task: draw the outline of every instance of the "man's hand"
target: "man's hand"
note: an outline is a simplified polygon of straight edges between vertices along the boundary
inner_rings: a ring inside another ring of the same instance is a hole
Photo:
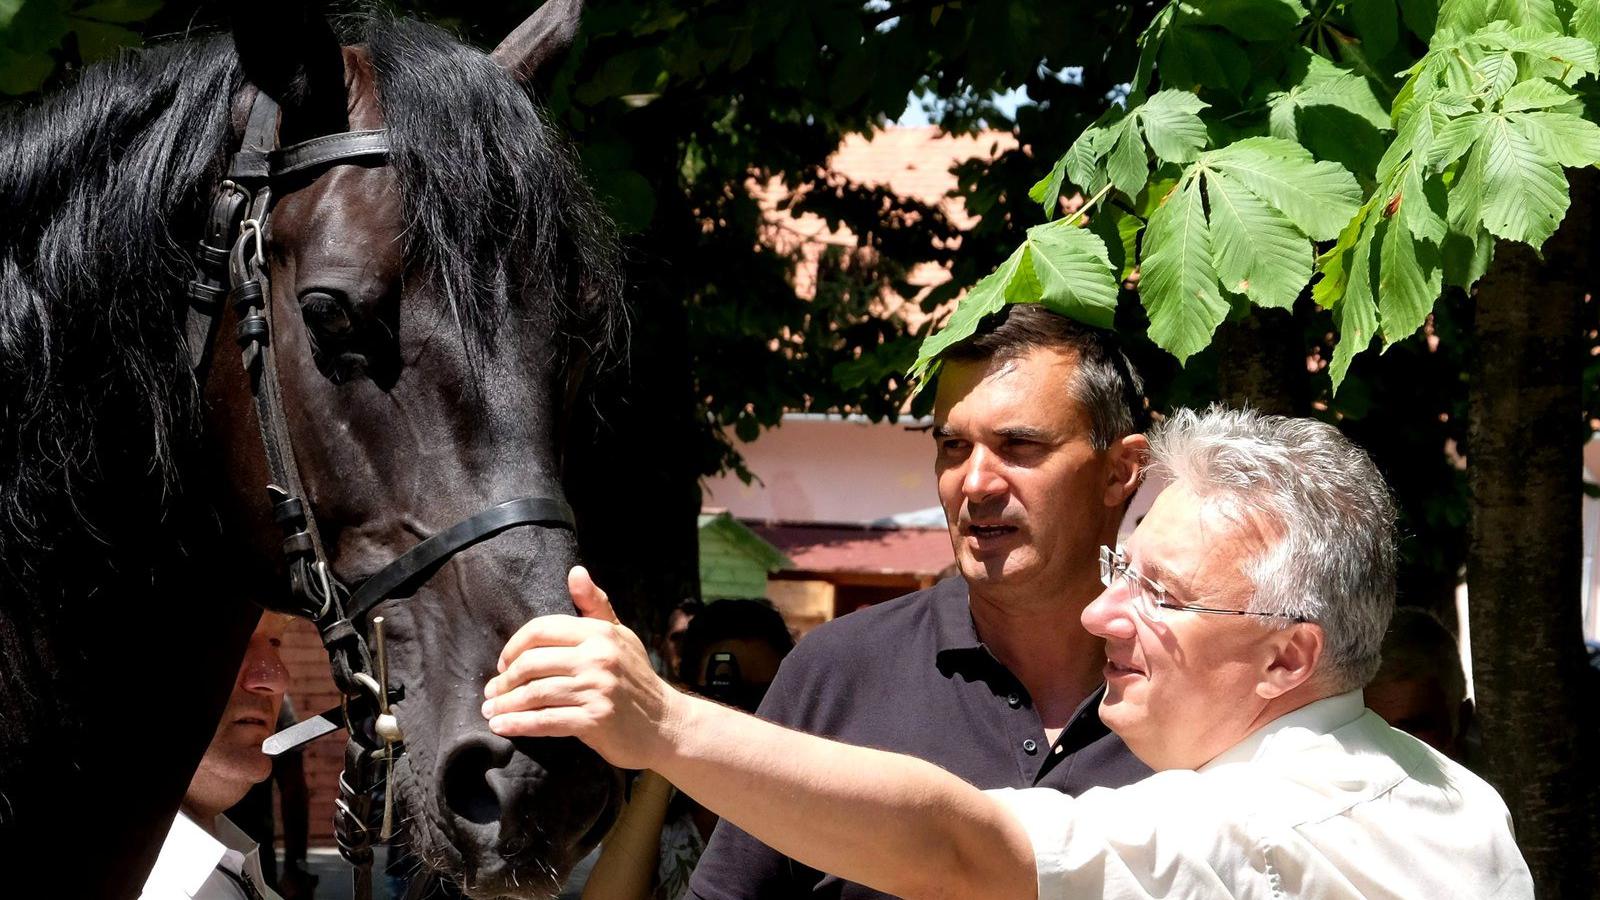
[[[683,697],[655,675],[641,642],[633,632],[619,624],[607,598],[581,566],[569,572],[569,592],[583,618],[553,614],[532,619],[511,638],[499,657],[499,674],[487,683],[483,711],[493,732],[508,737],[577,737],[619,768],[646,769],[671,752]]]

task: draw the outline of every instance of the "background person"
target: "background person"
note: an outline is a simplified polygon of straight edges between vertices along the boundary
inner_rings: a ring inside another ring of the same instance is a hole
[[[666,626],[655,648],[655,660],[658,664],[657,671],[668,679],[676,679],[680,677],[680,670],[682,663],[682,642],[689,625],[696,615],[705,608],[705,604],[695,598],[688,598],[679,602],[669,615]]]
[[[1532,897],[1532,879],[1513,838],[1506,805],[1482,779],[1363,708],[1360,689],[1374,674],[1394,595],[1393,503],[1369,457],[1326,423],[1214,409],[1203,415],[1180,411],[1151,435],[1152,465],[1171,479],[1124,548],[1101,548],[1104,591],[1082,613],[1083,626],[1107,642],[1102,717],[1157,774],[1134,785],[1071,796],[1045,789],[980,790],[926,761],[800,734],[676,692],[653,675],[638,639],[618,624],[585,572],[575,569],[568,583],[578,608],[605,620],[552,615],[529,622],[507,644],[483,710],[492,730],[507,736],[577,736],[618,766],[651,766],[730,820],[806,863],[904,897]]]
[[[1140,383],[1111,333],[1088,327],[1034,304],[1016,304],[985,320],[978,334],[944,352],[935,396],[933,463],[960,577],[829,622],[810,632],[785,661],[758,714],[787,727],[924,758],[981,787],[1042,786],[1075,795],[1091,787],[1130,784],[1150,772],[1095,715],[1104,657],[1101,640],[1083,631],[1078,616],[1099,591],[1096,547],[1114,541],[1127,503],[1138,485],[1147,417]],[[874,898],[885,894],[809,869],[726,822],[719,825],[693,877],[692,893],[702,900],[746,900],[769,897]]]
[[[1457,639],[1433,613],[1416,607],[1398,607],[1384,637],[1380,670],[1364,690],[1365,704],[1393,727],[1410,734],[1460,763],[1465,761],[1463,735],[1472,718],[1472,703],[1466,696],[1466,683]]]
[[[262,742],[274,732],[289,676],[279,654],[282,636],[291,618],[281,614],[264,611],[248,644],[232,691],[216,732],[198,766],[141,894],[141,900],[281,900],[264,881],[260,864],[261,847],[223,815],[255,785],[271,776],[272,762],[261,749]]]
[[[590,875],[584,894],[585,900],[675,900],[687,896],[690,877],[718,820],[715,814],[674,789],[660,774],[646,770],[633,781],[627,805],[602,846],[601,856]],[[766,600],[730,599],[707,603],[684,631],[679,681],[700,695],[751,713],[756,710],[794,642],[781,616]]]

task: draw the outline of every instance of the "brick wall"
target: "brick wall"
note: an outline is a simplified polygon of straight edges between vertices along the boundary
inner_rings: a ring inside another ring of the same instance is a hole
[[[296,714],[302,718],[319,713],[337,704],[340,696],[331,679],[326,654],[315,630],[307,620],[297,619],[286,632],[280,654],[290,674],[289,696],[293,699]],[[343,764],[344,734],[342,730],[318,740],[305,749],[305,768],[310,796],[310,841],[313,846],[333,846],[332,815],[338,790],[337,779]]]

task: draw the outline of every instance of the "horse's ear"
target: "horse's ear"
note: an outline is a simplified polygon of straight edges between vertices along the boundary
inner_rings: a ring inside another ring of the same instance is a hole
[[[279,141],[282,146],[318,136],[348,131],[348,112],[343,54],[336,36],[317,3],[286,4],[236,3],[232,15],[232,30],[236,51],[247,78],[282,107]]]
[[[489,55],[520,82],[528,82],[557,62],[571,46],[577,34],[583,10],[583,0],[545,0],[542,6],[508,35]]]

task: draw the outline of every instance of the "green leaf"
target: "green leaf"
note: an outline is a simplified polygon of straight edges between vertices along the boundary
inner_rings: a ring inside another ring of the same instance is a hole
[[[1401,217],[1392,217],[1381,225],[1379,282],[1377,291],[1382,332],[1386,347],[1412,334],[1422,325],[1442,290],[1442,272],[1435,244],[1418,239],[1408,231]]]
[[[1101,328],[1112,328],[1119,288],[1105,245],[1099,237],[1087,230],[1075,227],[1067,220],[1029,228],[1027,235],[1033,274],[1042,288],[1039,300],[1044,306],[1064,316]]]
[[[80,55],[85,62],[92,62],[107,58],[124,48],[141,46],[142,39],[138,33],[118,25],[107,24],[74,17],[69,18],[72,27],[77,36]]]
[[[1148,87],[1150,75],[1154,67],[1157,55],[1164,45],[1166,36],[1177,11],[1178,4],[1169,4],[1156,14],[1151,23],[1140,36],[1137,42],[1140,49],[1133,79],[1130,84],[1130,95],[1135,97],[1142,96]]]
[[[1413,164],[1407,167],[1403,176],[1397,214],[1405,223],[1406,228],[1419,237],[1437,244],[1444,239],[1447,229],[1445,217],[1446,201],[1442,180],[1435,178],[1424,180],[1420,165]]]
[[[1227,317],[1229,307],[1218,291],[1209,230],[1204,214],[1199,177],[1188,177],[1151,217],[1145,237],[1145,251],[1141,263],[1140,298],[1150,318],[1149,338],[1182,362],[1208,345],[1217,326]]]
[[[161,9],[164,0],[104,0],[75,11],[74,16],[105,22],[123,24],[141,22],[149,18]]]
[[[1350,0],[1346,7],[1367,54],[1374,58],[1385,56],[1395,47],[1398,37],[1398,10],[1394,0]]]
[[[1135,263],[1139,237],[1146,225],[1145,221],[1136,216],[1128,215],[1117,219],[1117,235],[1120,241],[1123,262],[1118,271],[1118,282],[1125,282],[1132,276],[1136,268]]]
[[[1334,393],[1337,394],[1355,355],[1367,349],[1378,329],[1376,312],[1369,294],[1355,298],[1348,294],[1334,309],[1333,314],[1339,333],[1339,337],[1329,369]]]
[[[1162,84],[1167,87],[1189,91],[1206,87],[1239,90],[1249,78],[1250,67],[1248,51],[1229,35],[1209,28],[1175,25],[1163,42],[1158,62],[1158,68]]]
[[[1535,78],[1517,83],[1508,90],[1501,99],[1500,109],[1507,112],[1543,109],[1564,105],[1577,99],[1576,93],[1568,86],[1547,78]]]
[[[1100,207],[1089,219],[1087,229],[1100,238],[1108,253],[1108,259],[1119,283],[1126,280],[1130,275],[1136,258],[1137,236],[1144,224],[1138,217],[1113,207]]]
[[[1334,239],[1361,204],[1361,190],[1354,177],[1337,163],[1315,161],[1301,145],[1268,136],[1244,139],[1203,155],[1203,164],[1237,179],[1285,215],[1304,233],[1316,240]]]
[[[1096,164],[1103,151],[1104,143],[1109,137],[1108,130],[1098,124],[1087,129],[1069,148],[1062,160],[1067,178],[1082,190],[1096,191],[1104,184],[1098,177]]]
[[[1467,290],[1486,272],[1493,258],[1495,238],[1479,226],[1469,235],[1456,231],[1449,232],[1441,246],[1443,277],[1444,283]]]
[[[1144,142],[1140,138],[1136,118],[1130,115],[1117,126],[1115,132],[1115,141],[1106,160],[1106,171],[1112,184],[1120,191],[1130,197],[1136,196],[1148,178],[1149,168]]]
[[[1333,315],[1339,329],[1339,338],[1329,370],[1336,394],[1355,355],[1367,348],[1378,329],[1377,315],[1372,282],[1371,260],[1377,216],[1365,216],[1353,247],[1347,257],[1348,277],[1344,293],[1333,308]]]
[[[1515,57],[1509,52],[1501,52],[1487,55],[1476,63],[1474,68],[1481,78],[1479,93],[1491,104],[1499,100],[1511,87],[1517,79],[1518,69]]]
[[[1482,205],[1485,198],[1484,175],[1484,160],[1487,154],[1480,140],[1453,169],[1446,171],[1446,176],[1454,175],[1448,194],[1448,213],[1447,220],[1452,230],[1464,233],[1474,233],[1482,228]]]
[[[1566,180],[1557,161],[1551,158],[1519,127],[1503,116],[1493,116],[1486,127],[1484,135],[1475,145],[1474,154],[1484,154],[1482,169],[1484,198],[1481,209],[1482,223],[1492,233],[1504,239],[1523,241],[1538,249],[1558,227],[1569,204]]]
[[[1272,136],[1293,140],[1298,138],[1295,112],[1316,107],[1330,107],[1355,115],[1381,131],[1392,128],[1389,115],[1375,95],[1367,79],[1337,66],[1329,60],[1304,48],[1298,48],[1295,59],[1290,66],[1290,76],[1299,78],[1289,90],[1272,94],[1268,98],[1270,132]]]
[[[1600,126],[1577,115],[1555,112],[1511,113],[1505,118],[1532,142],[1543,154],[1568,167],[1584,167],[1600,163]]]
[[[1323,308],[1333,308],[1342,298],[1347,291],[1353,251],[1360,237],[1366,221],[1380,199],[1377,194],[1366,202],[1340,231],[1336,244],[1316,259],[1316,267],[1323,275],[1313,286],[1312,295],[1315,302]]]
[[[1307,15],[1306,8],[1297,0],[1209,0],[1202,4],[1196,4],[1200,21],[1221,27],[1249,41],[1268,41],[1280,39]]]
[[[928,336],[921,344],[916,362],[909,374],[912,379],[925,383],[927,377],[932,375],[938,357],[947,349],[971,337],[985,317],[999,311],[1005,304],[1005,287],[1017,270],[1028,247],[1024,244],[1016,249],[1011,256],[992,273],[975,284],[961,300],[942,328]]]
[[[1491,18],[1507,20],[1514,25],[1526,26],[1548,32],[1559,33],[1563,31],[1563,23],[1553,0],[1500,0]]]
[[[23,6],[23,0],[0,0],[0,29],[6,28]]]
[[[1168,162],[1185,163],[1193,161],[1206,144],[1207,136],[1205,125],[1196,113],[1209,105],[1190,92],[1170,89],[1155,93],[1140,107],[1130,114],[1130,119],[1136,116],[1151,149],[1158,158]],[[1135,191],[1124,191],[1131,196]]]
[[[1054,218],[1059,208],[1059,199],[1065,180],[1070,152],[1059,159],[1048,174],[1033,185],[1029,190],[1029,197],[1042,206],[1047,218]]]
[[[1503,23],[1497,22],[1479,30],[1468,37],[1465,43],[1491,50],[1507,50],[1572,66],[1580,71],[1594,74],[1600,66],[1600,57],[1594,44],[1584,39],[1564,36],[1559,26],[1552,30],[1534,27],[1505,28]]]
[[[1031,241],[1025,241],[1021,248],[1020,255],[1014,254],[1017,263],[1007,269],[1005,281],[1002,286],[1004,302],[1008,304],[1040,302],[1044,292],[1043,286],[1036,273],[1034,261],[1034,248]],[[1066,224],[1064,221],[1050,224]]]
[[[1398,120],[1398,129],[1395,140],[1388,147],[1376,167],[1375,180],[1387,183],[1400,165],[1413,155],[1425,157],[1435,140],[1435,134],[1444,126],[1445,118],[1435,100],[1435,96],[1409,104]]]
[[[17,53],[0,46],[0,93],[13,96],[27,94],[37,90],[55,69],[55,60],[46,53]]]
[[[1408,28],[1425,43],[1430,41],[1434,33],[1438,10],[1437,0],[1400,0],[1402,19]]]
[[[1264,307],[1291,308],[1312,274],[1312,249],[1310,241],[1283,216],[1246,187],[1219,173],[1207,174],[1205,184],[1210,210],[1210,225],[1217,272],[1225,290],[1247,296],[1252,302]]]
[[[1427,164],[1430,171],[1441,171],[1459,159],[1482,135],[1488,120],[1487,114],[1476,113],[1450,120],[1440,129],[1426,155]]]
[[[1595,44],[1600,44],[1600,0],[1576,0],[1571,18],[1571,30],[1577,36]]]

